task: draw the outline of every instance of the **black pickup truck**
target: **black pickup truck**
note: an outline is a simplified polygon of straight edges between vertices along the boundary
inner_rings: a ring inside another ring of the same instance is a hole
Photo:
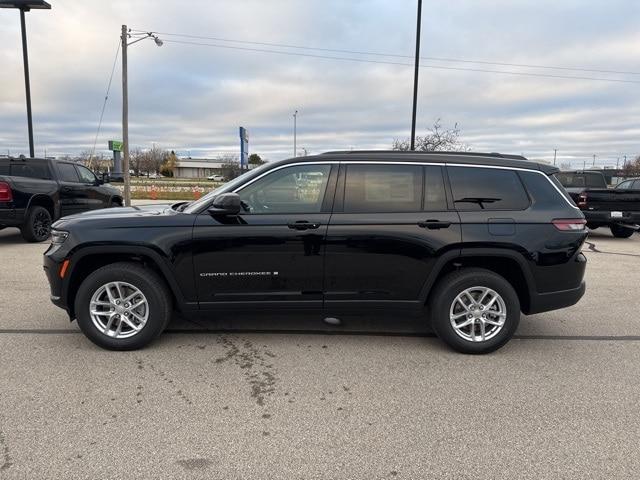
[[[587,221],[587,226],[592,229],[604,226],[608,226],[615,237],[620,238],[627,238],[639,229],[640,219],[640,181],[632,180],[623,182],[612,189],[608,188],[604,175],[600,172],[590,171],[564,171],[556,174],[556,177],[565,188],[576,204],[583,212]]]
[[[0,229],[11,227],[19,228],[25,240],[32,242],[44,241],[49,237],[52,222],[61,217],[85,211],[117,206],[122,206],[122,198],[118,190],[114,187],[107,185],[86,167],[70,162],[49,159],[0,157]]]

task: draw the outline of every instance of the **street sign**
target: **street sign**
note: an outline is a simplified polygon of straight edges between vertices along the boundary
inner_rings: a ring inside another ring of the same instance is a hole
[[[249,138],[248,131],[244,127],[240,126],[239,128],[240,144],[240,148],[241,152],[240,161],[241,169],[248,168],[248,152],[249,148],[248,146]]]
[[[109,140],[108,143],[108,149],[115,152],[122,152],[123,146],[123,142],[121,141],[113,140]]]

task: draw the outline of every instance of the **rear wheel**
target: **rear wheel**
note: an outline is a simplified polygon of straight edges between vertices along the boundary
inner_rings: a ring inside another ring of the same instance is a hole
[[[42,242],[50,237],[52,220],[50,212],[46,208],[39,206],[33,206],[28,210],[25,222],[21,228],[21,232],[24,239],[29,242]]]
[[[488,270],[476,268],[468,268],[449,274],[439,282],[431,297],[429,308],[432,326],[439,338],[452,348],[462,353],[477,354],[489,353],[498,349],[508,342],[516,331],[520,317],[520,302],[515,290],[504,278]]]
[[[171,296],[163,280],[154,272],[135,263],[122,262],[105,266],[90,274],[83,282],[78,291],[75,302],[75,308],[78,324],[85,335],[94,343],[104,348],[112,350],[132,350],[144,347],[160,335],[170,320],[171,314]]]
[[[615,238],[628,238],[632,236],[635,230],[634,229],[615,224],[611,224],[610,227],[611,232]]]

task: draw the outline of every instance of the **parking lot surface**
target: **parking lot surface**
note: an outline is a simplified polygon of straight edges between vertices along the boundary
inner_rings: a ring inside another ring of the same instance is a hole
[[[0,230],[0,479],[8,478],[319,478],[505,478],[636,478],[640,468],[637,441],[640,436],[640,287],[640,234],[628,239],[615,239],[605,230],[592,232],[583,250],[588,259],[586,295],[579,304],[567,309],[523,318],[516,338],[495,354],[477,357],[452,353],[432,336],[363,334],[336,335],[291,333],[225,332],[206,330],[212,326],[176,320],[156,343],[143,351],[116,353],[100,350],[83,337],[62,311],[50,304],[40,258],[47,245],[23,243],[17,230]],[[378,330],[396,332],[394,321],[386,321]]]

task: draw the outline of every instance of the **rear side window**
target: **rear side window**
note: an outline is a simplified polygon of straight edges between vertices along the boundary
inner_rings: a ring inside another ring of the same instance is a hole
[[[480,210],[523,210],[528,208],[530,201],[516,171],[490,168],[464,167],[448,167],[449,176],[456,209],[469,211]]]
[[[344,213],[373,213],[396,212],[416,212],[421,210],[423,182],[422,166],[404,165],[365,165],[351,164],[347,166],[345,186]]]
[[[64,182],[79,183],[79,178],[74,165],[67,163],[60,163],[57,165],[60,176],[60,180]]]
[[[565,188],[607,188],[606,180],[602,174],[593,172],[585,172],[581,173],[569,172],[560,172],[555,174],[556,177]]]
[[[43,162],[21,162],[19,163],[10,163],[10,175],[37,179],[52,179],[47,164]]]

